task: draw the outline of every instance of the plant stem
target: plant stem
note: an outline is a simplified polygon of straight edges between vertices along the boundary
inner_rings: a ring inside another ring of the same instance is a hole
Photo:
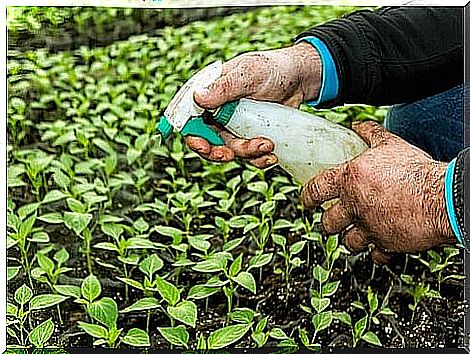
[[[307,255],[306,264],[307,268],[309,268],[310,258],[310,244],[308,240],[307,241]]]
[[[89,274],[92,274],[92,262],[90,252],[91,254],[91,232],[89,229],[85,229],[83,233],[84,251],[86,258],[87,262],[87,266]]]
[[[23,265],[27,274],[29,283],[32,289],[33,287],[34,289],[33,285],[30,272],[30,267],[26,250],[22,246],[21,250],[23,262]]]
[[[127,303],[128,300],[128,285],[129,284],[125,283],[125,297]],[[124,273],[126,280],[128,277],[127,266],[128,265],[124,264]]]
[[[146,326],[146,330],[148,334],[149,332],[150,322],[150,318],[151,312],[149,309],[147,312]]]
[[[63,324],[63,320],[61,315],[60,304],[57,304],[57,309],[59,321],[62,326]]]

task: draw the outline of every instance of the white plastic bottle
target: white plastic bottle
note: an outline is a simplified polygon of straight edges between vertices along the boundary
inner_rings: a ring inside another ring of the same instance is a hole
[[[294,177],[299,183],[304,183],[325,170],[354,158],[366,150],[368,145],[353,131],[344,127],[312,114],[279,104],[242,98],[238,101],[225,104],[214,116],[214,120],[239,137],[250,138],[261,136],[268,138],[273,141],[275,145],[274,152],[278,159],[279,165]]]

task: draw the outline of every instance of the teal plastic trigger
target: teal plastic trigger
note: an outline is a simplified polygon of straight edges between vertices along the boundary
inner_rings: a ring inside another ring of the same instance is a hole
[[[211,127],[204,123],[203,118],[197,117],[199,118],[193,118],[188,121],[185,126],[181,132],[182,135],[185,136],[191,135],[192,136],[197,136],[203,138],[213,145],[220,146],[224,144],[223,140],[221,138],[217,132]],[[166,117],[162,116],[159,123],[158,128],[164,139],[167,139],[171,135],[174,130],[169,122]]]
[[[188,121],[181,132],[184,137],[188,135],[200,137],[208,141],[210,144],[218,146],[224,145],[224,142],[216,130],[204,123],[204,119],[199,117],[197,118],[193,118]]]

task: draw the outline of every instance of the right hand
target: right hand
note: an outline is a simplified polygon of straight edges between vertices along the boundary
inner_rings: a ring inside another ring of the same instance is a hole
[[[215,109],[227,102],[236,100],[244,97],[258,100],[275,102],[297,108],[301,102],[314,99],[318,95],[321,79],[321,59],[315,48],[307,43],[303,42],[286,48],[248,53],[238,56],[224,64],[222,76],[206,88],[194,93],[195,102],[200,106],[207,109]],[[186,142],[190,148],[206,159],[219,162],[225,162],[230,161],[237,157],[245,159],[261,169],[277,163],[277,158],[272,152],[274,148],[274,143],[268,139],[261,137],[250,139],[240,139],[221,127],[215,126],[225,143],[223,146],[212,146],[203,138],[191,136],[186,136]]]

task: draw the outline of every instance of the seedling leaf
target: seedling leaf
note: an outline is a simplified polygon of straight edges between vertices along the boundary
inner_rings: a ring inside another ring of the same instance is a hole
[[[175,319],[179,321],[192,327],[195,327],[196,323],[197,315],[197,307],[193,302],[189,301],[183,301],[174,307],[170,306],[167,308],[168,314]]]
[[[319,332],[329,327],[331,324],[333,318],[332,313],[331,311],[325,311],[327,312],[318,313],[314,315],[312,321],[316,332]]]
[[[365,335],[361,338],[365,341],[371,344],[378,346],[382,346],[382,344],[376,334],[372,332],[368,332],[364,334]]]
[[[256,293],[256,283],[254,278],[252,274],[248,272],[240,272],[236,277],[232,278],[233,280],[234,281],[243,287],[247,289],[253,293]]]
[[[134,347],[137,347],[150,346],[150,340],[149,336],[147,332],[141,329],[135,328],[133,328],[128,331],[128,333],[122,338],[122,342]]]
[[[156,281],[157,288],[159,293],[165,301],[169,303],[171,305],[169,306],[174,306],[180,299],[180,292],[177,288],[176,286],[159,276],[157,276]]]
[[[38,348],[42,348],[46,342],[50,339],[54,330],[54,324],[50,318],[40,324],[33,329],[31,331],[28,336],[29,341],[34,347]]]
[[[176,327],[159,327],[157,328],[160,333],[167,341],[176,346],[182,346],[186,348],[188,347],[189,335],[189,334],[183,325],[180,325]]]
[[[94,301],[101,293],[101,285],[97,277],[92,274],[85,278],[81,286],[81,292],[83,297],[90,302]]]
[[[115,327],[117,319],[118,313],[118,308],[116,303],[112,298],[105,297],[91,303],[88,308],[89,315],[94,319],[105,325],[109,328]]]
[[[244,324],[238,324],[234,325],[231,325],[217,330],[210,334],[207,340],[207,349],[218,349],[226,347],[236,342],[242,338],[250,329],[250,325]]]
[[[31,289],[25,284],[22,285],[22,286],[15,291],[14,297],[16,302],[21,305],[25,305],[31,299],[33,294]]]
[[[29,307],[31,311],[38,310],[50,307],[58,304],[67,299],[69,298],[66,296],[54,294],[42,294],[34,297],[30,300],[30,302]]]
[[[148,297],[146,298],[140,299],[135,302],[135,303],[120,311],[122,313],[126,313],[134,311],[145,311],[154,309],[160,307],[160,304],[158,300],[152,297]]]
[[[92,324],[80,321],[78,323],[78,327],[85,331],[88,334],[93,337],[98,338],[106,338],[108,337],[108,333],[107,329],[100,325]]]

